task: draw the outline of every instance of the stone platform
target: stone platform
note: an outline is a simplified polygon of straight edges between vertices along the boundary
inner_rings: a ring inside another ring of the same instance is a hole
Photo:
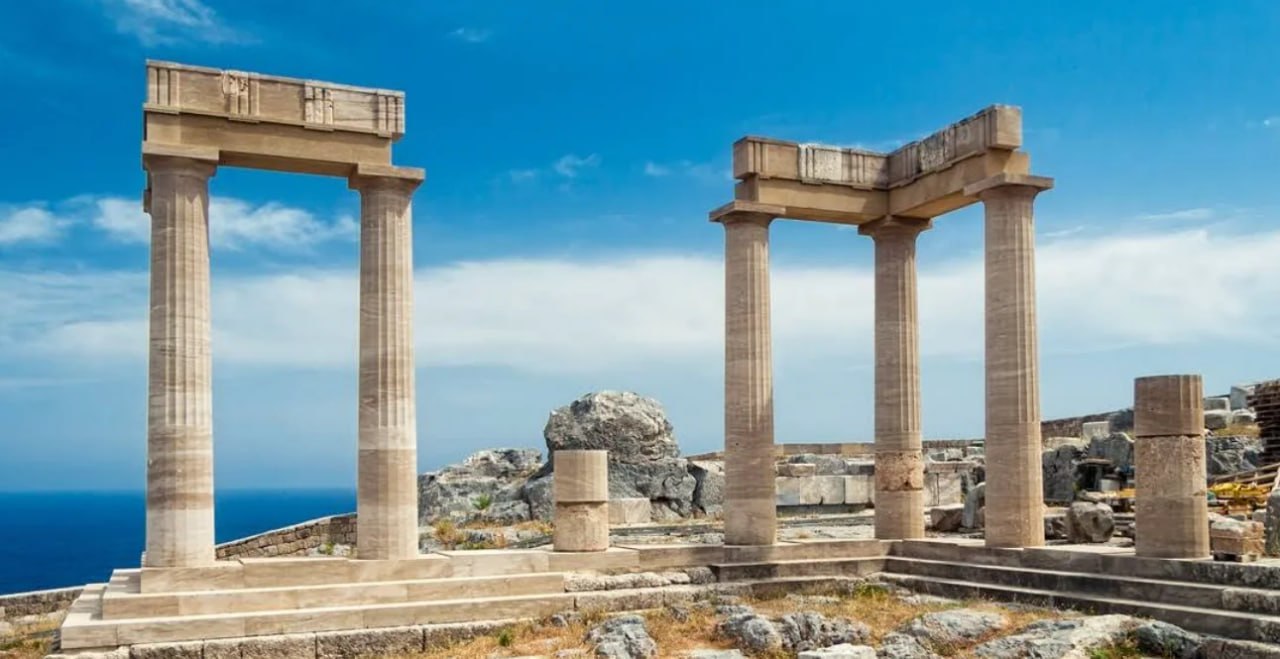
[[[577,572],[612,573],[709,567],[724,580],[793,578],[801,582],[836,574],[867,574],[881,570],[890,544],[872,540],[805,540],[766,546],[678,545],[641,545],[584,553],[554,552],[546,549],[451,551],[400,561],[369,561],[329,557],[232,560],[200,568],[146,568],[115,571],[108,583],[88,586],[72,607],[59,633],[62,652],[87,649],[104,650],[147,644],[175,644],[258,637],[406,627],[502,619],[531,619],[577,609],[627,609],[663,606],[665,597],[692,597],[680,589],[668,593],[578,592],[569,590],[565,575]]]

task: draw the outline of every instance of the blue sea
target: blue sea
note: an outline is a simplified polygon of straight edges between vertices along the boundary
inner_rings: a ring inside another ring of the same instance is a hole
[[[114,568],[137,567],[144,547],[145,503],[144,492],[0,492],[0,594],[104,582]],[[315,518],[355,511],[355,491],[349,490],[221,490],[215,497],[215,521],[217,542],[223,542]]]

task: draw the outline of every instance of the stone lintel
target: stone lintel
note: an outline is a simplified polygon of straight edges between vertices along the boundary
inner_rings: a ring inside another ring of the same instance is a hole
[[[722,222],[749,219],[760,221],[771,220],[786,214],[787,209],[781,206],[772,205],[747,201],[735,200],[713,210],[708,214],[711,222]]]
[[[963,191],[966,196],[975,197],[988,190],[1006,186],[1016,186],[1033,188],[1039,191],[1051,189],[1054,184],[1054,179],[1050,177],[1006,172],[1002,172],[966,186]]]
[[[1016,151],[993,150],[976,157],[968,158],[949,167],[917,178],[909,184],[891,189],[888,194],[887,214],[906,217],[934,218],[977,202],[978,198],[965,191],[969,186],[1002,174],[1025,174],[1029,172],[1030,160],[1028,154]]]
[[[214,165],[219,164],[220,156],[218,149],[208,147],[165,144],[150,142],[142,142],[142,158],[144,170],[147,166],[148,160],[153,157],[166,157],[183,158],[207,162]]]
[[[739,200],[781,207],[783,212],[778,216],[792,219],[854,225],[880,217],[888,213],[888,192],[882,190],[855,188],[850,186],[830,184],[815,184],[779,178],[752,177],[738,183],[735,187],[735,197]]]
[[[395,140],[404,134],[404,93],[400,91],[356,86],[249,72],[202,67],[149,59],[146,63],[147,79],[147,97],[143,112],[159,114],[194,114],[250,123],[271,123],[306,127],[318,130],[369,133]]]

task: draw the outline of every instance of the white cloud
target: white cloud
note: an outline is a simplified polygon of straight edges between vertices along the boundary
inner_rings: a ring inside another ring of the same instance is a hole
[[[24,207],[0,208],[0,246],[9,246],[25,243],[45,244],[57,241],[63,234],[70,221],[55,214],[40,206],[26,206]]]
[[[492,30],[479,28],[464,27],[460,27],[450,32],[450,36],[463,42],[475,44],[487,42],[493,35]]]
[[[114,19],[117,31],[134,37],[144,46],[168,45],[188,40],[193,40],[215,44],[242,41],[244,36],[223,23],[214,10],[199,0],[104,0],[109,14]]]
[[[665,255],[582,261],[514,259],[468,262],[421,269],[416,276],[416,333],[419,364],[500,366],[538,374],[609,373],[658,365],[714,368],[723,357],[723,270],[719,257]],[[1238,349],[1245,345],[1277,347],[1272,327],[1280,323],[1280,309],[1252,302],[1280,298],[1280,231],[1230,235],[1199,230],[1170,233],[1060,239],[1040,245],[1037,259],[1040,343],[1044,354],[1087,352],[1139,346],[1229,341]],[[274,367],[355,368],[357,277],[353,269],[216,277],[212,287],[215,354],[221,362]],[[76,365],[124,359],[139,364],[146,355],[147,276],[143,273],[0,273],[0,307],[12,312],[0,316],[0,359],[60,359]],[[872,268],[779,265],[773,269],[773,322],[776,354],[792,363],[810,360],[866,360],[872,346]],[[926,357],[980,360],[983,352],[983,272],[981,257],[923,267],[920,272],[921,348]]]
[[[210,242],[216,248],[241,249],[252,246],[262,246],[283,249],[300,249],[331,240],[350,240],[358,237],[359,225],[353,217],[342,216],[331,222],[324,222],[305,210],[274,203],[257,206],[236,198],[214,197],[209,201]],[[92,219],[93,225],[118,241],[130,243],[147,243],[150,236],[150,220],[137,200],[111,197],[95,200],[96,212]]]
[[[733,180],[732,173],[727,167],[719,167],[709,163],[697,163],[687,160],[682,160],[666,164],[648,161],[644,164],[643,173],[647,176],[658,178],[678,175],[713,183],[725,183]]]
[[[512,182],[519,183],[531,181],[537,178],[539,174],[538,170],[534,169],[514,169],[508,171],[508,176]]]
[[[572,179],[577,177],[583,169],[593,168],[598,166],[602,160],[599,155],[594,153],[584,157],[573,154],[568,154],[563,156],[554,163],[552,167],[556,173],[566,178]]]
[[[1202,221],[1212,219],[1217,215],[1212,208],[1197,207],[1164,212],[1153,213],[1140,215],[1138,219],[1142,220],[1163,221],[1167,220],[1180,221]]]
[[[664,177],[670,175],[671,171],[669,167],[660,165],[651,161],[646,161],[643,171],[646,176],[657,177]]]

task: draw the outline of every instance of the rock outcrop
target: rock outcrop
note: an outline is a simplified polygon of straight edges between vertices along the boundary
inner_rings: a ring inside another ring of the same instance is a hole
[[[510,523],[530,519],[529,505],[522,492],[524,482],[538,470],[541,460],[539,452],[532,449],[494,449],[480,451],[468,457],[463,462],[419,475],[419,514],[423,522],[429,523],[442,518],[452,518],[456,520],[483,519],[501,523]]]

